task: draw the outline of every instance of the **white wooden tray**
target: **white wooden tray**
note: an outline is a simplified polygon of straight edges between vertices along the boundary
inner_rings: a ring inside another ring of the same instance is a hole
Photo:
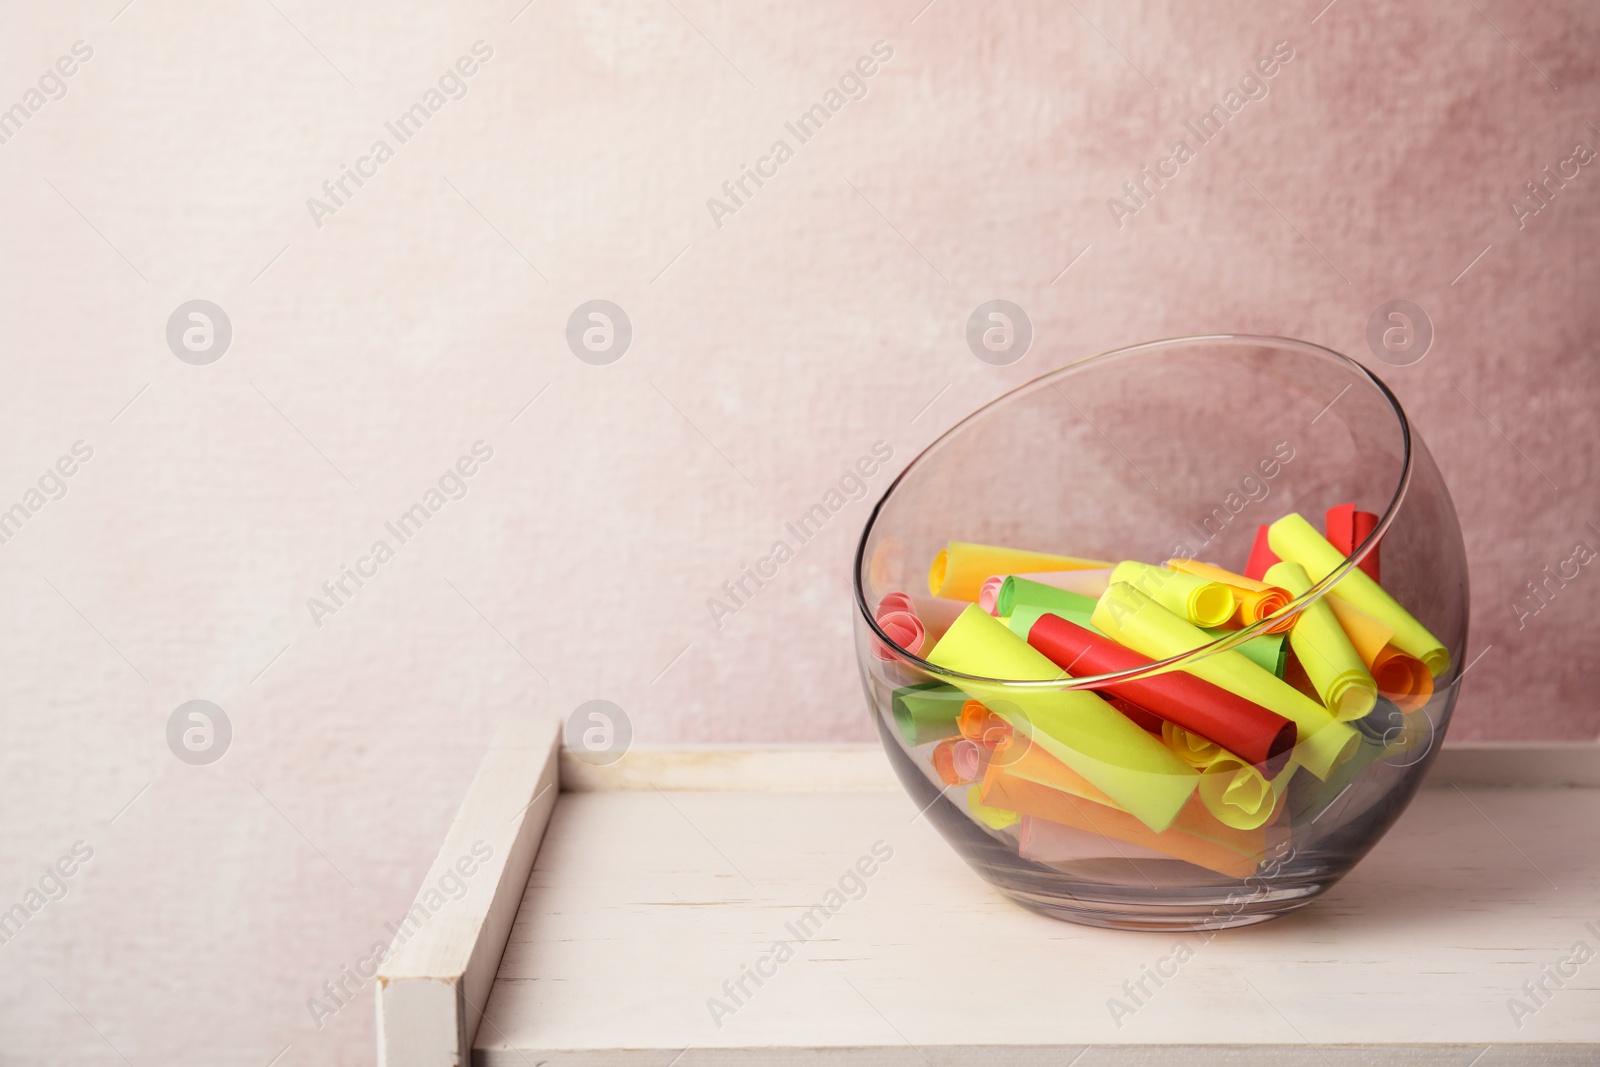
[[[1471,1065],[1600,1064],[1600,753],[1592,746],[1447,746],[1415,804],[1367,859],[1316,904],[1270,924],[1213,935],[1130,934],[1085,928],[1037,916],[1007,901],[964,866],[899,789],[877,747],[633,751],[614,767],[591,768],[556,750],[558,723],[496,744],[470,792],[418,900],[478,841],[496,858],[395,953],[378,980],[380,1062],[391,1066],[477,1063],[489,1067],[738,1064],[1141,1064]]]

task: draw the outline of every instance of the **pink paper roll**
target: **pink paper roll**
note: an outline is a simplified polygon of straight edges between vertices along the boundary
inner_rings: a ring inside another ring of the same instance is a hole
[[[1114,840],[1099,834],[1025,814],[1020,822],[1019,854],[1023,859],[1044,863],[1056,863],[1107,858],[1135,860],[1166,860],[1171,857],[1134,843]]]
[[[1016,577],[1065,590],[1097,600],[1107,590],[1112,568],[1102,569],[1046,572],[1015,575]]]

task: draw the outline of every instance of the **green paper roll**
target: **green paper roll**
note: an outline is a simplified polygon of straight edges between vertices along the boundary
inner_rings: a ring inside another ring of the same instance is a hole
[[[1017,576],[1007,576],[996,599],[996,614],[1002,616],[1015,615],[1020,608],[1035,608],[1073,620],[1075,615],[1092,613],[1096,601],[1092,598]]]
[[[1347,722],[1365,717],[1374,707],[1377,696],[1376,682],[1325,600],[1319,599],[1300,610],[1289,633],[1290,644],[1318,695],[1339,720]],[[1297,598],[1309,591],[1313,584],[1302,564],[1286,560],[1272,566],[1265,575],[1267,581],[1289,591]]]
[[[899,733],[907,746],[912,747],[958,735],[957,719],[967,696],[958,689],[938,682],[926,682],[895,690],[891,699],[891,707]]]
[[[1376,582],[1359,568],[1353,568],[1329,592],[1378,619],[1394,631],[1391,641],[1399,649],[1423,661],[1435,679],[1450,668],[1450,655],[1441,642]],[[1290,513],[1268,526],[1268,539],[1271,550],[1283,560],[1300,563],[1314,583],[1322,580],[1346,562],[1346,558],[1298,513]]]
[[[1183,670],[1287,717],[1297,726],[1296,760],[1318,778],[1325,778],[1358,741],[1355,729],[1338,721],[1326,708],[1260,667],[1235,649],[1210,653],[1186,665]],[[1118,642],[1154,659],[1165,659],[1191,651],[1211,642],[1207,634],[1125,583],[1114,583],[1100,600],[1092,617],[1097,628]]]
[[[1028,689],[964,680],[959,687],[1052,755],[1112,798],[1117,804],[1157,834],[1167,828],[1195,790],[1199,775],[1159,741],[1090,691]],[[1063,680],[1067,677],[1056,665],[974,604],[963,612],[926,658],[935,665],[963,673],[1019,681]]]
[[[1045,614],[1053,614],[1086,628],[1093,630],[1090,620],[1092,616],[1094,601],[1087,601],[1087,607],[1067,610],[1059,608],[1055,609],[1035,606],[1018,608],[1014,613],[1001,619],[1014,634],[1026,640],[1033,625]]]
[[[1217,627],[1228,621],[1237,609],[1237,599],[1226,585],[1173,569],[1157,567],[1137,561],[1122,561],[1111,571],[1110,582],[1128,583],[1173,613],[1200,627]]]
[[[1272,673],[1281,679],[1284,675],[1286,664],[1285,634],[1281,633],[1257,636],[1234,647],[1240,652],[1263,669]],[[1213,639],[1221,638],[1237,631],[1218,628],[1205,628],[1205,632]]]

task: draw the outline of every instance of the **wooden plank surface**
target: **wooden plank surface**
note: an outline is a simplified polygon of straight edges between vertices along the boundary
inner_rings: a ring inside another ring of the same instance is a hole
[[[1066,1064],[1088,1047],[1079,1067],[1105,1063],[1465,1064],[1600,1063],[1600,959],[1581,965],[1530,1014],[1516,1020],[1507,1003],[1566,959],[1579,941],[1599,950],[1600,880],[1600,790],[1443,787],[1423,791],[1399,824],[1349,877],[1310,907],[1273,923],[1214,935],[1136,934],[1085,928],[1037,916],[1009,902],[976,877],[899,792],[801,793],[598,792],[563,794],[530,880],[477,1039],[474,1062],[491,1065],[800,1063],[943,1064],[967,1063]],[[866,888],[802,940],[789,928],[880,843],[894,853],[865,880]],[[1194,954],[1131,1014],[1114,1015],[1110,1002],[1183,941]],[[728,1015],[709,1002],[735,1005],[727,988],[764,957],[773,973]],[[793,958],[773,959],[779,942],[791,944]]]
[[[483,761],[377,977],[378,1061],[381,1067],[462,1067],[470,1062],[470,1048],[531,869],[559,793],[558,756],[561,722],[556,717],[539,715],[518,721],[503,729]]]

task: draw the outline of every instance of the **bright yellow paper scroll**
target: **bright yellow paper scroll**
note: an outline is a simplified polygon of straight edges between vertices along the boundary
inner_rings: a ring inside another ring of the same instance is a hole
[[[1399,649],[1426,663],[1432,677],[1437,678],[1450,668],[1449,651],[1382,587],[1358,568],[1353,568],[1329,592],[1377,618],[1394,631],[1393,642]],[[1280,559],[1300,563],[1314,582],[1319,582],[1346,562],[1346,558],[1298,513],[1290,513],[1269,526],[1268,537],[1270,548]]]
[[[1376,682],[1324,598],[1306,605],[1299,612],[1289,635],[1290,644],[1318,695],[1340,721],[1349,721],[1366,716],[1375,707],[1377,692]],[[1264,577],[1298,597],[1310,590],[1313,583],[1303,566],[1296,562],[1282,561],[1269,568]]]
[[[1156,833],[1166,829],[1194,791],[1199,775],[1158,740],[1091,692],[1042,688],[1036,690],[965,680],[951,680],[1045,750],[1083,776]],[[1065,679],[1062,670],[974,603],[963,612],[926,658],[935,665],[966,674],[1019,681]]]
[[[1201,736],[1165,720],[1162,724],[1163,738],[1174,752],[1188,764],[1202,771],[1216,761],[1229,755],[1221,746]]]
[[[951,542],[934,559],[929,572],[929,588],[932,595],[973,602],[977,602],[984,579],[995,575],[1066,570],[1107,568],[1113,566],[1110,562],[1091,560],[964,542]]]
[[[1331,769],[1354,749],[1359,737],[1353,728],[1336,720],[1328,710],[1233,649],[1208,654],[1185,665],[1184,670],[1291,719],[1297,726],[1296,760],[1319,778],[1326,778]],[[1126,583],[1115,583],[1100,600],[1091,619],[1100,631],[1127,647],[1159,661],[1211,644],[1212,639],[1203,631],[1170,612]]]
[[[1206,627],[1220,626],[1234,615],[1237,604],[1234,594],[1228,586],[1175,569],[1161,568],[1135,561],[1124,561],[1117,564],[1110,575],[1110,581],[1128,583],[1159,604],[1197,626]]]
[[[1290,761],[1274,779],[1268,779],[1256,768],[1230,755],[1225,755],[1213,762],[1204,770],[1198,792],[1207,811],[1221,823],[1237,830],[1252,830],[1271,822],[1281,807],[1288,783],[1295,769],[1294,760]]]
[[[1238,608],[1232,621],[1242,628],[1256,623],[1280,610],[1292,599],[1285,590],[1198,560],[1176,558],[1167,560],[1167,567],[1210,581],[1226,585],[1232,590],[1238,603]],[[1284,632],[1292,625],[1292,619],[1286,619],[1270,628],[1268,632]]]
[[[1396,648],[1391,642],[1392,630],[1374,617],[1337,597],[1329,596],[1325,600],[1366,666],[1372,674],[1380,694],[1389,699],[1404,713],[1409,714],[1426,705],[1434,690],[1432,675],[1422,661]]]

